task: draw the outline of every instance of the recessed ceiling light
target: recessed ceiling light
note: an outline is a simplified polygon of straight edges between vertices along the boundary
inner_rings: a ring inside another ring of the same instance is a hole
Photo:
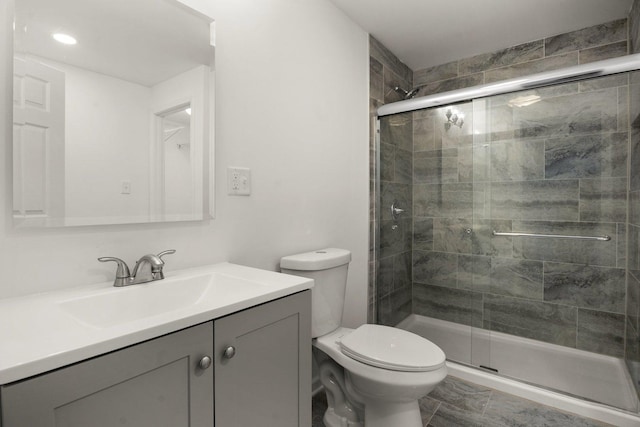
[[[67,34],[61,33],[56,33],[52,35],[55,40],[61,43],[68,45],[73,45],[77,44],[77,40],[73,37]]]

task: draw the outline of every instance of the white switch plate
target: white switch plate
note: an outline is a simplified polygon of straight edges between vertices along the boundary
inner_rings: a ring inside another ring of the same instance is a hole
[[[125,180],[123,182],[122,180],[121,193],[122,194],[130,194],[131,192],[131,181]]]
[[[251,172],[249,168],[235,167],[230,166],[228,169],[228,195],[238,195],[247,196],[251,194]]]

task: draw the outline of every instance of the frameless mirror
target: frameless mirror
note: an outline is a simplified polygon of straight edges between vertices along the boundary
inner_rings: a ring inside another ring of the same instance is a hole
[[[213,138],[213,20],[174,0],[15,0],[13,111],[13,225],[39,227],[200,220],[208,218],[211,193]]]

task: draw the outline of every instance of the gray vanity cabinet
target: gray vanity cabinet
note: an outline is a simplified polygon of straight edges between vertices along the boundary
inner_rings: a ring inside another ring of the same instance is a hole
[[[215,320],[215,427],[246,427],[251,426],[306,427],[311,425],[311,356],[310,317],[311,309],[310,291],[309,290]]]
[[[213,426],[213,368],[203,369],[198,365],[204,356],[213,356],[213,322],[208,322],[63,368],[2,387],[2,427],[109,427],[120,426],[143,427]]]
[[[307,290],[173,333],[33,377],[3,386],[0,390],[2,427],[213,427],[215,409],[215,427],[247,427],[251,426],[304,427],[311,425],[311,384],[310,291]]]

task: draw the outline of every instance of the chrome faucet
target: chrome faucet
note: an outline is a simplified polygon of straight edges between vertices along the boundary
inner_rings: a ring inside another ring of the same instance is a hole
[[[164,274],[163,272],[164,262],[161,258],[166,255],[175,253],[176,251],[172,249],[156,254],[149,254],[145,255],[138,260],[131,274],[127,263],[121,259],[114,257],[102,257],[97,260],[101,262],[108,262],[112,261],[117,263],[117,268],[116,275],[113,286],[118,287],[126,286],[160,280],[164,279]]]

